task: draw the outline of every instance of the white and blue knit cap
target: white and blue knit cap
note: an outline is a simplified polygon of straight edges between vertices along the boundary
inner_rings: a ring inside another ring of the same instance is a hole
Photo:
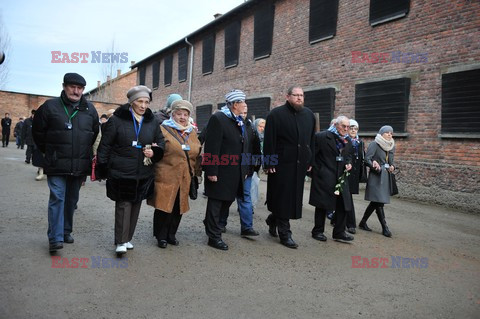
[[[245,101],[246,97],[245,93],[243,91],[236,89],[234,89],[226,94],[225,96],[227,104],[228,103],[232,103],[238,101]]]

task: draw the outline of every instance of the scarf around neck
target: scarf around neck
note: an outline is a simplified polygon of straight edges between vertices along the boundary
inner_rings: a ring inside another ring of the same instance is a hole
[[[175,121],[172,116],[170,119],[163,121],[162,124],[164,126],[170,127],[175,129],[183,134],[189,134],[192,132],[193,128],[192,124],[190,123],[189,122],[188,126],[183,126]]]
[[[395,145],[393,137],[392,140],[388,141],[379,134],[377,134],[375,138],[375,141],[383,150],[387,152],[393,149],[393,148]]]
[[[226,115],[227,117],[232,119],[236,121],[237,125],[241,128],[242,136],[244,136],[245,130],[245,128],[243,119],[240,115],[236,116],[233,113],[227,105],[226,105],[222,107],[220,111]]]

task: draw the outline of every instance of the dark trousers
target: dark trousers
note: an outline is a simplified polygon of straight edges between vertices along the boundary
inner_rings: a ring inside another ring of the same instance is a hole
[[[34,145],[27,145],[26,154],[26,162],[30,162],[31,161],[34,148]]]
[[[234,201],[225,201],[214,199],[209,197],[207,203],[206,213],[204,221],[205,229],[207,236],[213,240],[217,240],[221,239],[221,235],[220,218],[223,214],[224,217],[228,212],[229,208]]]
[[[346,214],[346,227],[349,228],[356,228],[356,223],[355,210],[354,205],[352,200],[352,207],[351,211],[347,211]]]
[[[346,222],[346,214],[344,206],[343,199],[341,196],[336,196],[335,221],[335,225],[333,231],[333,237],[336,237],[340,235],[345,232]],[[325,229],[325,221],[327,210],[319,208],[315,208],[315,224],[312,230],[313,235],[324,233]]]
[[[171,214],[157,209],[154,211],[153,222],[153,235],[159,240],[175,240],[176,238],[175,236],[179,226],[181,219],[182,215],[180,214],[179,199],[179,195],[178,193]]]
[[[115,201],[115,244],[123,244],[131,241],[135,230],[138,219],[141,206],[141,201],[135,203],[124,201]]]
[[[10,132],[6,132],[8,133],[2,133],[2,146],[8,146],[9,142]]]
[[[266,222],[270,225],[276,225],[277,229],[280,239],[286,239],[290,237],[291,237],[292,231],[291,233],[289,219],[278,218],[275,214],[271,213],[267,218],[268,222]]]

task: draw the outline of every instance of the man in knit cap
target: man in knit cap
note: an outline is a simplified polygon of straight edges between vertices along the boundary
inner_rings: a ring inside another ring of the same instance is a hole
[[[248,138],[242,115],[247,105],[245,104],[246,94],[240,90],[232,90],[226,94],[226,104],[221,110],[210,117],[206,130],[203,164],[203,168],[205,172],[205,193],[208,199],[204,223],[209,246],[226,251],[228,247],[221,237],[220,217],[226,213],[237,196],[243,197],[243,184],[249,168],[245,165],[241,165],[242,153],[248,153]]]
[[[170,94],[167,99],[167,101],[165,107],[161,110],[155,113],[155,116],[161,125],[164,120],[166,120],[170,119],[171,114],[171,106],[173,102],[178,100],[182,100],[182,98],[179,94],[173,93],[175,94]]]
[[[67,73],[64,77],[62,96],[48,100],[38,108],[33,119],[32,131],[34,142],[45,158],[44,169],[50,190],[48,209],[48,227],[49,251],[53,252],[63,248],[63,243],[73,243],[74,239],[71,235],[73,228],[73,214],[79,198],[79,191],[85,176],[91,174],[92,147],[99,131],[99,121],[96,109],[83,95],[86,84],[85,78],[76,73]]]

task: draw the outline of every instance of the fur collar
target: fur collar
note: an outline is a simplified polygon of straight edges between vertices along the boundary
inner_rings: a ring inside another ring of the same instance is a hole
[[[129,107],[130,109],[130,104],[127,103],[119,107],[115,110],[114,115],[118,116],[118,117],[123,119],[130,120],[132,119],[132,115],[130,112]],[[149,122],[153,120],[154,118],[153,112],[152,112],[150,108],[147,108],[144,115],[144,120],[145,122]]]

